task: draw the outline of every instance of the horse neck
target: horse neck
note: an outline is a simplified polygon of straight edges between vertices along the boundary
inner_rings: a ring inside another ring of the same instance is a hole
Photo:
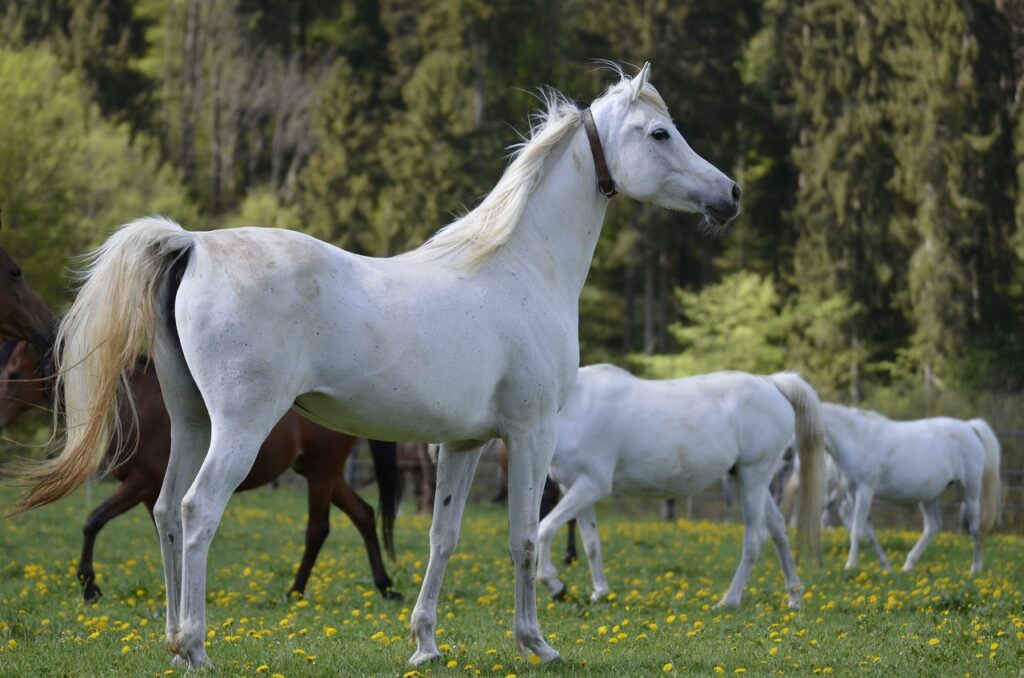
[[[502,260],[518,276],[531,270],[542,283],[545,295],[562,299],[575,310],[590,266],[609,200],[598,192],[595,166],[584,130],[580,127],[552,151],[546,162],[544,173],[528,200],[516,230],[496,258]]]

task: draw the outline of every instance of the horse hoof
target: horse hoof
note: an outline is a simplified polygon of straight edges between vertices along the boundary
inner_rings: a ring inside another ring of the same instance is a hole
[[[730,601],[724,598],[714,605],[714,609],[721,610],[736,610],[739,606],[739,601]]]
[[[568,591],[567,587],[563,581],[559,581],[560,587],[557,591],[553,591],[551,594],[552,598],[557,601],[564,601],[567,597]]]
[[[392,589],[389,588],[382,591],[382,595],[385,600],[400,601],[404,599],[402,594]]]
[[[415,667],[420,666],[426,663],[439,660],[443,657],[438,651],[418,650],[409,660],[409,664]]]
[[[290,589],[286,595],[287,600],[291,601],[294,600],[300,600],[304,598],[304,591],[296,589]]]
[[[189,665],[188,660],[180,655],[174,655],[171,660],[171,666],[175,668],[181,668],[188,669]]]
[[[97,586],[91,583],[84,586],[83,594],[85,602],[90,603],[97,603],[103,595],[101,589]]]
[[[802,609],[802,601],[796,599],[788,601],[788,609],[792,611],[798,611]]]

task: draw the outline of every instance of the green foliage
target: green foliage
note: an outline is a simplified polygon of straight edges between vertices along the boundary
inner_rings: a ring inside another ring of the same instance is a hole
[[[142,143],[131,144],[128,128],[105,121],[87,98],[85,89],[75,76],[64,73],[54,56],[40,50],[0,51],[0,120],[0,204],[4,211],[3,243],[22,265],[30,281],[48,303],[58,308],[65,292],[64,264],[72,257],[96,245],[116,226],[144,214],[162,213],[190,224],[199,221],[170,168],[159,168]]]
[[[930,389],[1019,389],[1024,382],[1021,356],[1024,316],[1024,1],[924,0],[914,3],[825,0],[640,1],[416,0],[281,3],[264,0],[49,0],[0,8],[0,39],[14,51],[3,52],[0,110],[0,204],[5,211],[4,239],[52,304],[67,295],[61,273],[72,256],[93,245],[114,225],[143,214],[164,212],[195,228],[247,223],[292,227],[367,255],[392,255],[415,246],[477,201],[499,179],[506,149],[538,104],[530,92],[548,83],[583,101],[597,96],[610,80],[609,72],[586,67],[595,55],[653,65],[653,78],[692,147],[742,184],[744,212],[724,239],[711,240],[694,228],[694,218],[620,200],[612,201],[580,307],[582,360],[623,362],[636,352],[669,356],[649,362],[666,374],[727,367],[754,369],[799,368],[823,392],[861,400],[873,389],[904,381]],[[727,289],[753,303],[721,317],[700,316]],[[750,272],[777,296],[770,302],[732,276]]]
[[[652,376],[659,378],[677,377],[728,369],[760,373],[776,372],[786,367],[785,341],[791,330],[793,322],[791,315],[780,308],[780,300],[772,280],[750,272],[739,272],[724,278],[721,283],[707,287],[698,294],[680,290],[676,291],[684,322],[672,324],[670,328],[680,348],[680,353],[675,355],[635,356],[634,361]]]

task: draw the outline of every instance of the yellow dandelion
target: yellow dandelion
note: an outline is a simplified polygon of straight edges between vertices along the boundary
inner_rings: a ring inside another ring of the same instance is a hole
[[[447,668],[457,668],[459,663],[455,660],[450,660],[446,663]]]
[[[725,668],[720,665],[716,665],[713,671],[717,674],[724,674],[725,672]]]
[[[670,672],[672,671],[674,667],[673,663],[669,662],[663,665],[662,670],[664,672]]]
[[[337,629],[333,627],[327,627],[324,632],[325,637],[331,637],[337,634]]]
[[[121,652],[123,654],[127,654],[131,651],[129,646],[126,645],[122,647]]]
[[[256,672],[259,673],[266,672],[269,670],[269,666],[265,664],[261,664],[256,668]]]
[[[927,643],[930,646],[935,646],[940,644],[940,640],[937,638],[933,637],[928,640]]]

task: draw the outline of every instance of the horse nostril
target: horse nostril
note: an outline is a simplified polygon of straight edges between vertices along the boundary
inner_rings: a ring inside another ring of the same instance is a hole
[[[731,191],[732,199],[737,203],[739,203],[741,198],[742,192],[741,188],[734,182]]]

